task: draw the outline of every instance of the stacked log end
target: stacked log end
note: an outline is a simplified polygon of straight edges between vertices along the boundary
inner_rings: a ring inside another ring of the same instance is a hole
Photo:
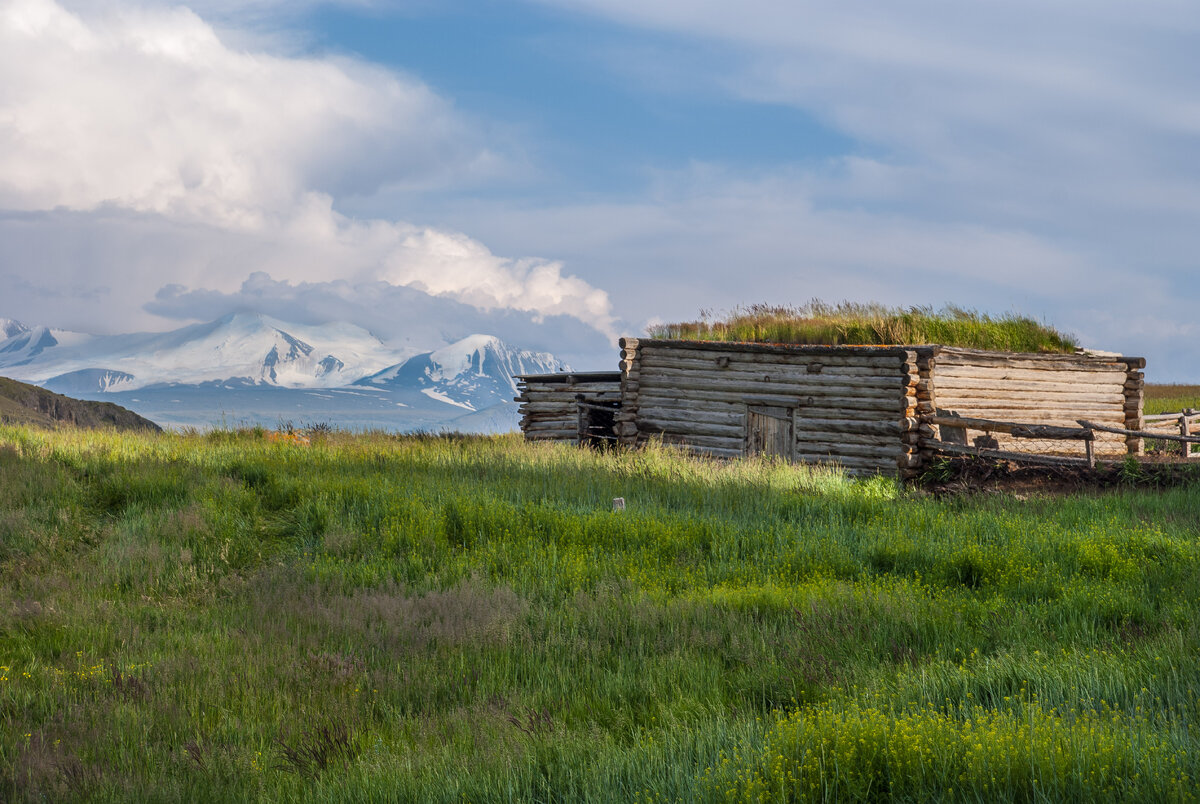
[[[620,376],[621,409],[615,416],[615,434],[620,445],[627,447],[637,446],[638,438],[638,430],[636,416],[638,405],[637,399],[639,384],[639,338],[621,338],[619,342],[621,353],[619,364]]]
[[[923,347],[911,351],[906,357],[903,369],[908,378],[913,403],[913,407],[907,418],[908,426],[905,452],[900,457],[900,474],[903,479],[914,479],[927,464],[930,456],[922,447],[923,440],[937,435],[932,427],[925,423],[925,419],[935,413],[937,408],[933,370],[936,364],[937,347]]]
[[[1125,429],[1135,431],[1144,430],[1144,376],[1145,358],[1126,358],[1127,373],[1124,388],[1124,403]],[[1142,437],[1130,436],[1125,439],[1128,455],[1143,456],[1145,451],[1145,442]]]

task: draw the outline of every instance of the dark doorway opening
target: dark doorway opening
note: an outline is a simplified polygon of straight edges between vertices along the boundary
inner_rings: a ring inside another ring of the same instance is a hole
[[[617,439],[615,430],[616,422],[616,415],[621,406],[620,401],[604,401],[590,400],[579,394],[576,398],[578,409],[578,439],[580,444],[595,447],[606,447],[615,446]]]

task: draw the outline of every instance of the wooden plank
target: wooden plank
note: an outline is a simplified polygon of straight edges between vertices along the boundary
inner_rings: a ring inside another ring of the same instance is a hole
[[[745,450],[747,455],[771,455],[790,459],[792,452],[792,421],[789,410],[767,406],[749,406],[747,413],[747,420],[745,428]],[[784,411],[784,415],[779,415],[778,411]]]

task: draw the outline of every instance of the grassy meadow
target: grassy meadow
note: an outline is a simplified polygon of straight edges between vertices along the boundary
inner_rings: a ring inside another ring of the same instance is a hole
[[[997,494],[936,498],[879,479],[863,481],[771,462],[702,462],[665,451],[598,453],[518,439],[315,434],[310,445],[267,440],[260,431],[138,435],[0,427],[0,800],[11,801],[1194,801],[1200,769],[1200,489],[1193,487],[1024,498]]]
[[[1178,412],[1189,408],[1200,409],[1200,386],[1192,385],[1166,384],[1149,384],[1145,387],[1144,398],[1144,409],[1147,414]]]

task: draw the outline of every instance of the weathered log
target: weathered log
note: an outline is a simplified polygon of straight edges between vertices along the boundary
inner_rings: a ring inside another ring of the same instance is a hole
[[[688,436],[669,433],[657,434],[647,434],[641,431],[638,435],[652,435],[668,444],[690,444],[698,446],[722,448],[741,451],[743,447],[743,439],[739,437],[699,436]]]
[[[795,432],[794,437],[797,444],[811,445],[815,448],[824,445],[851,444],[888,446],[898,448],[909,441],[909,435],[913,442],[920,437],[915,434],[903,434],[897,433],[890,435],[818,432]]]
[[[638,417],[642,419],[654,419],[711,424],[742,427],[745,423],[745,410],[712,411],[651,405],[642,405],[638,412]]]
[[[1076,425],[1078,417],[1077,408],[1060,411],[1022,411],[1010,409],[980,409],[976,410],[939,408],[938,415],[953,415],[997,421],[1009,421],[1018,420],[1022,424],[1070,427]],[[1108,423],[1118,424],[1126,420],[1119,412],[1109,411],[1097,411],[1086,414],[1090,418]]]
[[[1125,407],[1120,397],[1110,397],[1105,399],[1051,398],[1032,399],[1011,396],[1007,397],[995,396],[965,396],[958,394],[939,393],[937,401],[939,408],[944,409],[974,408],[1011,409],[1035,411],[1052,410],[1082,410],[1121,413]]]
[[[780,397],[776,403],[783,406],[797,406],[797,417],[822,420],[830,419],[867,422],[902,421],[901,409],[888,405],[883,408],[862,405],[852,408],[837,404],[827,405],[822,400],[811,405],[795,405],[803,400],[793,397]],[[700,398],[695,395],[669,395],[653,392],[640,395],[638,409],[669,409],[734,413],[738,415],[744,414],[748,397],[741,394],[723,394],[720,399]],[[776,399],[765,395],[749,397],[752,400]],[[629,409],[628,405],[624,405],[623,410]]]
[[[525,432],[554,431],[568,429],[568,426],[573,432],[577,425],[576,420],[566,421],[558,420],[560,421],[535,421],[527,423],[524,428]]]
[[[723,378],[716,375],[662,375],[656,374],[643,374],[638,392],[668,388],[685,391],[728,391],[744,393],[763,393],[773,395],[791,395],[809,397],[839,397],[852,396],[865,399],[881,399],[896,398],[904,393],[903,387],[898,382],[891,387],[881,386],[851,387],[821,382],[770,380],[761,377],[756,380],[729,378]]]
[[[941,425],[1010,434],[1019,438],[1060,439],[1078,439],[1082,440],[1090,438],[1090,430],[1082,428],[1071,428],[1028,424],[977,418],[940,416],[935,415],[926,419],[929,424]]]
[[[799,354],[836,357],[886,357],[895,356],[905,359],[915,359],[918,353],[931,353],[930,349],[918,347],[877,346],[873,345],[772,344],[737,342],[699,341],[659,339],[643,339],[638,343],[643,352],[660,349],[683,350],[695,352],[710,352],[716,354]]]
[[[643,405],[652,402],[658,404],[665,400],[690,401],[699,406],[707,402],[721,402],[744,404],[757,398],[774,400],[786,396],[795,407],[809,409],[881,411],[892,413],[906,410],[909,406],[907,397],[899,395],[885,399],[854,397],[827,397],[811,395],[785,395],[763,391],[725,391],[696,389],[644,388],[638,393]]]
[[[1046,402],[1092,402],[1104,404],[1121,405],[1125,404],[1125,395],[1119,390],[1097,391],[1083,390],[1036,393],[1017,387],[1005,389],[963,388],[938,383],[937,394],[941,400],[980,399],[994,399],[1009,400],[1029,405],[1037,405]]]
[[[1200,443],[1200,435],[1191,435],[1187,436],[1164,433],[1160,431],[1142,430],[1136,431],[1111,427],[1089,420],[1079,419],[1078,423],[1082,426],[1104,432],[1115,433],[1129,437],[1142,438],[1151,438],[1159,440],[1164,440],[1182,443]]]
[[[797,455],[795,462],[803,464],[814,465],[836,466],[845,469],[849,473],[855,471],[863,471],[883,473],[894,473],[897,469],[897,460],[892,456],[877,458],[870,458],[851,456],[836,457],[817,455]]]
[[[877,357],[835,357],[794,354],[708,353],[664,351],[647,352],[640,356],[639,363],[643,370],[669,368],[689,370],[743,371],[795,369],[816,375],[837,374],[844,376],[894,376],[905,372],[905,363],[895,356]]]
[[[578,441],[578,433],[576,428],[561,430],[529,432],[525,433],[525,439],[529,440]]]
[[[941,347],[937,353],[938,364],[943,367],[950,365],[1000,365],[1016,368],[1040,367],[1046,365],[1076,365],[1085,368],[1096,366],[1126,366],[1130,369],[1140,369],[1145,367],[1145,358],[1121,356],[1106,357],[1084,355],[1013,353],[1000,352],[959,347]]]
[[[882,462],[890,462],[894,463],[899,455],[904,453],[903,446],[898,444],[889,446],[877,445],[847,444],[831,445],[827,449],[817,445],[798,444],[795,453],[796,457],[827,457],[832,459],[845,458],[867,458],[876,459]]]
[[[1057,382],[1063,379],[1080,379],[1089,378],[1097,381],[1119,383],[1129,379],[1129,372],[1121,366],[1101,366],[1077,367],[1049,364],[1035,368],[1016,368],[1005,365],[955,364],[942,363],[932,375],[940,381],[944,379],[986,379],[1010,381],[1016,383],[1037,382]]]
[[[844,376],[828,373],[810,374],[792,367],[771,368],[758,370],[722,369],[693,369],[647,366],[642,369],[641,381],[646,382],[650,377],[665,378],[672,382],[680,380],[700,380],[741,385],[748,385],[758,383],[785,384],[799,387],[873,389],[893,390],[908,387],[911,383],[908,374],[897,372],[884,376]]]
[[[940,392],[952,391],[975,392],[994,392],[1004,394],[1016,393],[1031,397],[1055,396],[1063,393],[1070,394],[1117,395],[1124,396],[1124,384],[1120,381],[1101,383],[1081,380],[1076,382],[1066,381],[1046,382],[1016,381],[954,377],[950,378],[937,376],[937,387]]]
[[[650,435],[661,433],[667,433],[684,436],[696,435],[719,436],[734,438],[743,438],[745,431],[743,424],[733,425],[722,425],[674,419],[665,419],[640,416],[636,423],[640,432]]]

